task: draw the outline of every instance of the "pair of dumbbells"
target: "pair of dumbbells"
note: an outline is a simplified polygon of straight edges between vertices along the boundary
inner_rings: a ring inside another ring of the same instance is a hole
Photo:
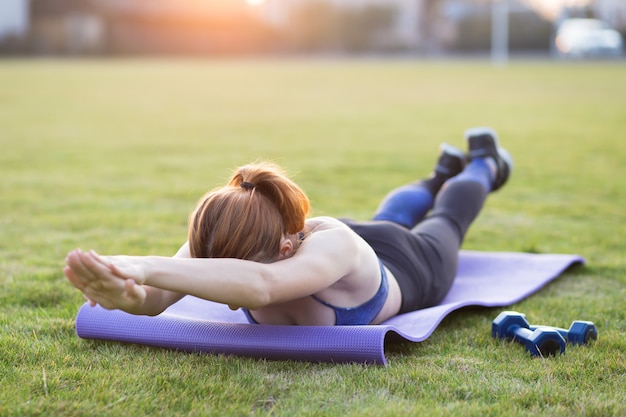
[[[553,356],[564,353],[567,342],[580,345],[585,344],[593,340],[597,339],[598,332],[596,327],[592,322],[586,321],[574,321],[568,330],[547,326],[533,326],[528,323],[524,314],[511,311],[506,311],[499,314],[492,322],[492,336],[496,338],[512,339],[524,345],[531,356]]]

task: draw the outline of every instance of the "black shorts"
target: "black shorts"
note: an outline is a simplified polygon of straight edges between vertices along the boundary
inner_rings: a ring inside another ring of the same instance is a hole
[[[388,221],[372,221],[358,222],[350,220],[341,220],[346,224],[370,245],[387,268],[393,273],[400,287],[402,295],[402,302],[400,314],[439,304],[448,293],[456,276],[460,246],[470,225],[480,211],[488,192],[481,183],[471,180],[458,180],[450,183],[439,192],[431,214],[417,224],[412,230],[396,223]]]
[[[456,275],[458,260],[459,239],[457,233],[446,219],[432,217],[420,224],[420,231],[412,231],[395,223],[387,221],[371,221],[359,222],[345,219],[341,220],[370,245],[383,263],[394,275],[400,287],[402,298],[400,313],[409,312],[439,304],[448,292]]]

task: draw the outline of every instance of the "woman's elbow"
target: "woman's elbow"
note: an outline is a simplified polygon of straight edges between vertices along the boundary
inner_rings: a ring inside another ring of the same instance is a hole
[[[264,294],[260,293],[256,293],[252,295],[251,300],[247,303],[247,306],[241,306],[251,310],[257,310],[261,308],[265,307],[271,304],[269,295]]]
[[[272,279],[269,271],[265,271],[260,274],[260,279],[256,280],[256,285],[252,285],[248,288],[251,290],[249,296],[249,304],[247,308],[254,310],[265,307],[272,304]]]

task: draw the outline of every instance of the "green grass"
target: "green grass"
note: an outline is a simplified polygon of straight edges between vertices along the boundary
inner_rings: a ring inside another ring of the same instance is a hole
[[[0,416],[75,415],[305,415],[564,415],[615,416],[626,414],[626,264],[624,253],[626,190],[626,69],[622,62],[578,64],[515,62],[503,69],[479,62],[361,61],[214,61],[208,60],[4,61],[0,67]],[[490,322],[501,309],[469,309],[450,315],[427,341],[417,344],[392,344],[388,350],[389,367],[281,362],[176,352],[131,345],[77,339],[73,319],[83,299],[61,274],[65,253],[76,246],[101,252],[172,255],[185,239],[187,214],[205,190],[221,184],[234,166],[256,159],[271,159],[284,165],[311,196],[316,214],[368,219],[385,192],[430,171],[440,141],[463,146],[462,131],[468,127],[487,124],[495,127],[516,161],[514,176],[504,189],[492,195],[466,239],[465,249],[582,254],[588,264],[563,275],[540,292],[510,308],[525,312],[530,320],[567,327],[573,319],[593,320],[601,335],[592,347],[570,347],[564,356],[544,360],[530,359],[521,346],[491,339]]]

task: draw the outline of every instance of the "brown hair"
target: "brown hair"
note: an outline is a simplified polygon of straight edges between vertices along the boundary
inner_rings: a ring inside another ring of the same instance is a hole
[[[210,191],[203,196],[190,216],[188,238],[191,256],[198,258],[236,258],[268,263],[273,261],[277,258],[282,237],[286,234],[295,234],[303,230],[306,217],[310,209],[310,201],[300,187],[288,178],[280,167],[267,161],[238,167],[226,185]]]

